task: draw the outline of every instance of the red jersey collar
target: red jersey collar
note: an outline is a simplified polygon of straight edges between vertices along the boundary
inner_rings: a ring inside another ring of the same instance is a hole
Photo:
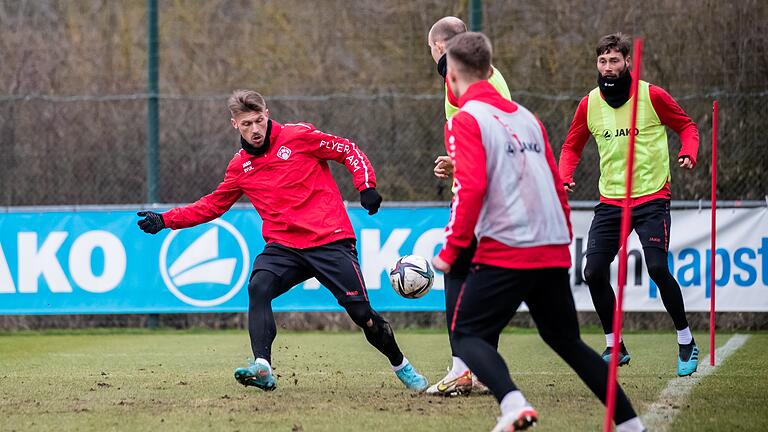
[[[486,102],[496,102],[493,104],[507,112],[513,112],[517,110],[517,105],[503,97],[490,82],[486,80],[481,80],[470,85],[465,93],[459,98],[458,105],[459,109],[471,100],[478,100]]]
[[[451,88],[449,81],[446,78],[445,82],[446,88],[446,96],[448,101],[452,106],[457,107],[458,107],[458,101]]]
[[[269,140],[270,138],[270,144],[275,142],[275,140],[279,135],[284,127],[283,125],[279,123],[274,120],[270,119],[272,123]]]

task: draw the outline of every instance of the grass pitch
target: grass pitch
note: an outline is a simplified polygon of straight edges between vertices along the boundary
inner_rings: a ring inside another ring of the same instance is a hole
[[[338,431],[342,430],[407,431],[490,431],[499,412],[491,396],[474,396],[445,399],[416,395],[404,389],[389,368],[386,359],[367,344],[362,333],[334,332],[280,332],[273,353],[279,389],[269,393],[237,384],[231,375],[234,368],[245,364],[249,349],[247,334],[242,331],[158,331],[21,332],[0,334],[0,430],[73,430],[94,431],[117,430]],[[503,334],[500,349],[508,362],[514,380],[540,413],[539,431],[600,431],[605,409],[560,359],[530,330],[518,330]],[[768,334],[753,334],[746,344],[695,389],[669,430],[768,430],[766,361]],[[676,346],[674,332],[626,334],[625,339],[633,357],[631,365],[620,369],[620,381],[641,415],[652,404],[675,373]],[[450,356],[445,333],[401,330],[396,335],[405,355],[433,382],[444,375]],[[592,347],[602,350],[604,340],[602,334],[588,334],[583,337]],[[698,343],[706,345],[707,335],[696,333]],[[718,343],[725,343],[727,335],[719,335]],[[709,347],[701,346],[703,359]]]

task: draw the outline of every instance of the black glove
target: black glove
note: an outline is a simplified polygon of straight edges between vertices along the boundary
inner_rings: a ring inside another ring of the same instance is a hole
[[[381,195],[373,188],[368,188],[360,192],[360,199],[362,207],[367,210],[369,215],[372,215],[378,212],[382,199]]]
[[[150,211],[138,211],[137,215],[145,218],[137,222],[138,226],[146,233],[153,234],[157,233],[166,227],[164,223],[162,215],[158,213]]]

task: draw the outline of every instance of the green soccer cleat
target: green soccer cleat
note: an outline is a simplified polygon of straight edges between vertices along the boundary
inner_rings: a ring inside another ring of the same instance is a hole
[[[631,359],[631,357],[626,348],[622,340],[618,357],[618,366],[620,367],[624,365],[628,365]],[[611,352],[612,348],[608,347],[602,352],[601,356],[606,363],[610,363],[611,356]]]
[[[234,376],[238,383],[242,384],[244,386],[254,386],[265,391],[272,391],[276,389],[277,383],[270,367],[266,364],[253,362],[249,367],[235,369]]]
[[[410,363],[407,364],[399,370],[395,372],[396,375],[400,380],[408,389],[420,392],[425,391],[429,386],[427,379],[416,371]]]
[[[697,370],[699,350],[694,341],[689,344],[683,345],[679,345],[679,352],[677,366],[677,373],[679,377],[690,376]]]

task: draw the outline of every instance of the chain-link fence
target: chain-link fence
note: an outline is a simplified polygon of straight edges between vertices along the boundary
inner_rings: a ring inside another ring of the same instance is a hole
[[[380,191],[389,200],[448,200],[450,185],[432,177],[433,159],[442,152],[443,124],[442,88],[426,44],[426,34],[433,21],[447,14],[467,18],[467,1],[359,1],[325,0],[308,4],[301,1],[160,1],[160,96],[159,201],[189,202],[213,189],[222,177],[228,160],[238,147],[226,107],[226,96],[235,88],[255,88],[266,96],[272,118],[282,122],[309,121],[322,130],[354,139],[368,155],[376,168]],[[762,133],[768,117],[768,4],[755,0],[727,4],[711,1],[659,0],[607,7],[590,1],[517,2],[483,1],[483,29],[495,44],[494,64],[505,76],[515,99],[539,115],[546,127],[557,156],[578,102],[596,83],[593,46],[601,35],[616,31],[645,35],[644,78],[667,89],[700,127],[699,167],[690,173],[672,167],[674,198],[696,199],[709,197],[711,100],[720,102],[719,198],[727,199],[762,199],[766,194],[768,158]],[[0,0],[0,205],[135,203],[146,200],[146,2]],[[576,174],[579,187],[574,199],[597,199],[597,156],[594,143],[589,143]],[[337,166],[334,171],[346,199],[358,199],[347,174]],[[670,132],[670,151],[673,162],[680,144],[675,134]]]

